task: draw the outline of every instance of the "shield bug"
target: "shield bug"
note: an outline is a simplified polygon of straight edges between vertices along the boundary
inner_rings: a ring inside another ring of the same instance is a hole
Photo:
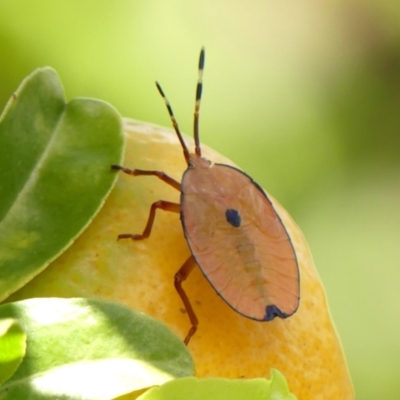
[[[160,85],[156,82],[158,90],[164,100],[175,131],[183,149],[184,157],[188,165],[180,183],[161,171],[132,169],[113,164],[112,169],[136,176],[152,174],[181,192],[180,204],[160,200],[152,204],[146,227],[142,234],[119,234],[118,239],[142,240],[148,238],[151,232],[157,209],[180,213],[183,231],[192,255],[185,261],[174,277],[175,288],[182,300],[192,325],[184,341],[187,345],[197,329],[198,320],[187,295],[183,289],[182,284],[197,264],[215,290],[233,310],[248,318],[259,321],[271,321],[276,317],[287,318],[297,311],[299,303],[299,273],[296,255],[289,236],[271,201],[261,187],[246,174],[236,168],[222,164],[215,164],[202,157],[199,135],[199,113],[202,90],[202,80],[205,58],[205,51],[202,47],[199,60],[194,119],[194,130],[195,152],[191,154],[186,145],[170,105]]]

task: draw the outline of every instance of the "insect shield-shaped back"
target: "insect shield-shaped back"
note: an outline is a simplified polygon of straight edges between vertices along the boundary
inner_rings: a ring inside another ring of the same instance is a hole
[[[185,172],[181,185],[181,199],[182,221],[184,232],[193,256],[206,277],[217,292],[234,310],[249,318],[261,321],[269,321],[278,316],[285,319],[297,310],[299,302],[299,272],[295,253],[289,237],[279,217],[265,193],[249,176],[235,168],[221,164],[197,167],[197,163]]]

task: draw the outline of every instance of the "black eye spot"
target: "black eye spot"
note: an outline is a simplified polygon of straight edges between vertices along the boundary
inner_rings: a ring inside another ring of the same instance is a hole
[[[240,227],[241,223],[241,217],[238,211],[233,209],[227,209],[225,215],[226,213],[226,218],[229,223],[234,227]]]

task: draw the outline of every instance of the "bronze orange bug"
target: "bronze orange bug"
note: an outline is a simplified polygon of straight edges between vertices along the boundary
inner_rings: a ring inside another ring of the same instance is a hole
[[[202,80],[205,58],[205,51],[202,47],[199,60],[194,119],[194,131],[195,153],[189,153],[170,105],[160,85],[156,82],[157,88],[164,100],[175,131],[181,144],[188,167],[183,175],[181,184],[161,171],[133,170],[117,165],[112,166],[112,170],[120,170],[130,175],[154,175],[181,192],[180,204],[160,200],[152,204],[147,224],[142,234],[119,234],[118,239],[129,238],[133,240],[142,240],[150,236],[157,209],[180,213],[183,230],[192,255],[187,259],[175,275],[174,280],[175,287],[183,302],[192,325],[184,341],[187,345],[197,329],[198,320],[182,285],[197,264],[216,291],[230,307],[245,317],[259,321],[270,321],[276,317],[287,318],[297,311],[299,303],[299,273],[296,255],[289,236],[270,200],[261,187],[242,171],[224,164],[213,164],[202,157],[199,136],[199,113],[202,90]]]

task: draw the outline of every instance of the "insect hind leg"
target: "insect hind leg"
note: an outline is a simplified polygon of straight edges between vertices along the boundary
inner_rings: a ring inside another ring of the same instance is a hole
[[[188,297],[182,287],[182,282],[186,280],[189,275],[192,271],[196,264],[196,262],[193,256],[190,256],[185,262],[175,275],[174,280],[174,284],[176,289],[178,293],[181,298],[190,320],[192,326],[184,340],[184,344],[188,345],[190,338],[194,335],[197,330],[198,322],[197,316],[196,316]]]

